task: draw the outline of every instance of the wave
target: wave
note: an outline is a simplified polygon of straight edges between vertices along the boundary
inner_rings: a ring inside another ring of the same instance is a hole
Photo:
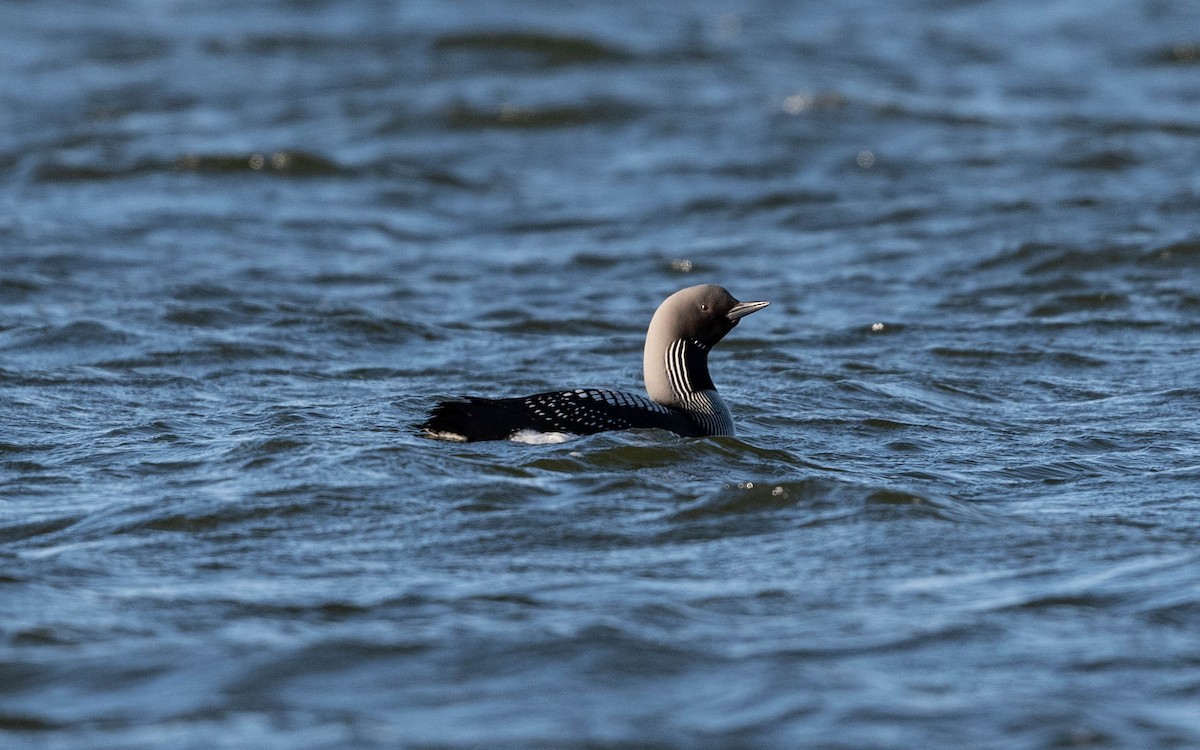
[[[502,31],[488,31],[447,33],[434,39],[432,47],[438,53],[473,54],[483,59],[471,63],[472,68],[485,66],[542,68],[569,65],[625,62],[632,59],[632,54],[623,48],[582,36],[550,34],[524,30]]]
[[[991,515],[965,503],[947,498],[936,498],[915,491],[821,478],[793,480],[725,483],[721,488],[668,513],[665,518],[672,523],[712,520],[725,522],[731,517],[742,517],[782,515],[791,516],[791,523],[798,527],[829,524],[865,516],[880,520],[905,517],[924,517],[957,522],[991,520]],[[726,532],[739,533],[734,527]]]
[[[133,333],[96,320],[79,320],[63,324],[14,329],[8,332],[11,340],[0,345],[0,349],[12,351],[55,351],[70,350],[74,348],[87,348],[111,346],[124,346],[138,343],[142,338]]]
[[[607,125],[620,124],[641,116],[643,109],[634,103],[613,98],[594,98],[580,103],[560,103],[482,105],[463,102],[455,103],[443,109],[441,115],[442,122],[448,128],[465,130],[491,128],[536,129],[563,128],[591,125]]]
[[[186,154],[170,159],[145,158],[139,159],[113,159],[100,156],[79,160],[43,159],[31,173],[34,180],[47,183],[62,183],[126,179],[145,175],[178,172],[187,172],[199,174],[259,174],[283,177],[312,177],[353,176],[355,171],[326,156],[302,150],[278,150],[259,152],[215,154],[207,153]]]
[[[174,167],[181,171],[206,172],[261,172],[277,175],[299,177],[324,176],[347,174],[349,170],[328,157],[310,152],[282,150],[268,153],[235,154],[231,155],[209,154],[190,154],[179,157],[174,161]]]
[[[1195,575],[1200,559],[1191,552],[1168,555],[1146,555],[1105,563],[1083,571],[1073,568],[1068,571],[1049,570],[1016,572],[1003,577],[991,587],[992,595],[979,602],[979,609],[988,611],[1068,609],[1105,609],[1154,618],[1168,618],[1178,615],[1184,616],[1190,621],[1200,609],[1200,590]]]
[[[1070,272],[1081,275],[1099,273],[1106,269],[1159,268],[1191,267],[1200,265],[1200,238],[1187,238],[1148,247],[1130,244],[1089,247],[1031,241],[1000,252],[978,263],[975,270],[990,271],[1007,267],[1016,267],[1029,277],[1054,275]],[[1118,295],[1101,291],[1100,295],[1111,295],[1094,301],[1112,304],[1123,299]],[[1084,284],[1077,278],[1072,282],[1078,287]]]

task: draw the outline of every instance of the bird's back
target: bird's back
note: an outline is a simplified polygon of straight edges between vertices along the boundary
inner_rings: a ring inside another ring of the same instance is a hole
[[[625,392],[602,389],[573,389],[575,390],[545,392],[523,397],[492,399],[472,397],[438,403],[420,428],[430,435],[452,440],[471,441],[506,439],[524,431],[586,435],[604,431],[637,428],[656,428],[668,430],[684,436],[698,436],[706,434],[704,427],[689,419],[685,413],[655,403],[646,397]]]

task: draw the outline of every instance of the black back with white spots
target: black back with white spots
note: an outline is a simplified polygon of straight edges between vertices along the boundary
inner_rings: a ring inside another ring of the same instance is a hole
[[[435,407],[429,418],[419,426],[428,434],[447,439],[469,441],[505,439],[523,431],[585,435],[604,431],[637,428],[661,428],[689,437],[701,436],[706,432],[681,411],[662,406],[641,395],[603,389],[575,389],[540,393],[524,397],[495,399],[469,397],[463,400],[442,402]]]

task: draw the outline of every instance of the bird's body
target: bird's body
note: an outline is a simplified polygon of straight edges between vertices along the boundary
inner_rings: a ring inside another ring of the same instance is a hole
[[[661,428],[689,437],[734,435],[733,416],[713,385],[707,366],[708,353],[744,316],[767,306],[768,302],[739,302],[722,287],[703,284],[676,292],[660,305],[649,325],[644,353],[644,378],[649,398],[625,392],[590,388],[546,392],[524,397],[493,399],[470,397],[438,403],[420,427],[430,437],[462,441],[505,439],[528,433],[559,433],[574,435],[635,428]]]

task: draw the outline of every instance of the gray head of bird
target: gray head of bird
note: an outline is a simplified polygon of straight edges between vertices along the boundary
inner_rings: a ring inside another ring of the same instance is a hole
[[[709,349],[723,339],[738,323],[742,318],[767,306],[768,301],[740,302],[721,286],[710,284],[687,287],[671,295],[659,306],[652,319],[648,333],[648,344],[651,338],[663,345],[681,339],[695,342],[705,349]]]

